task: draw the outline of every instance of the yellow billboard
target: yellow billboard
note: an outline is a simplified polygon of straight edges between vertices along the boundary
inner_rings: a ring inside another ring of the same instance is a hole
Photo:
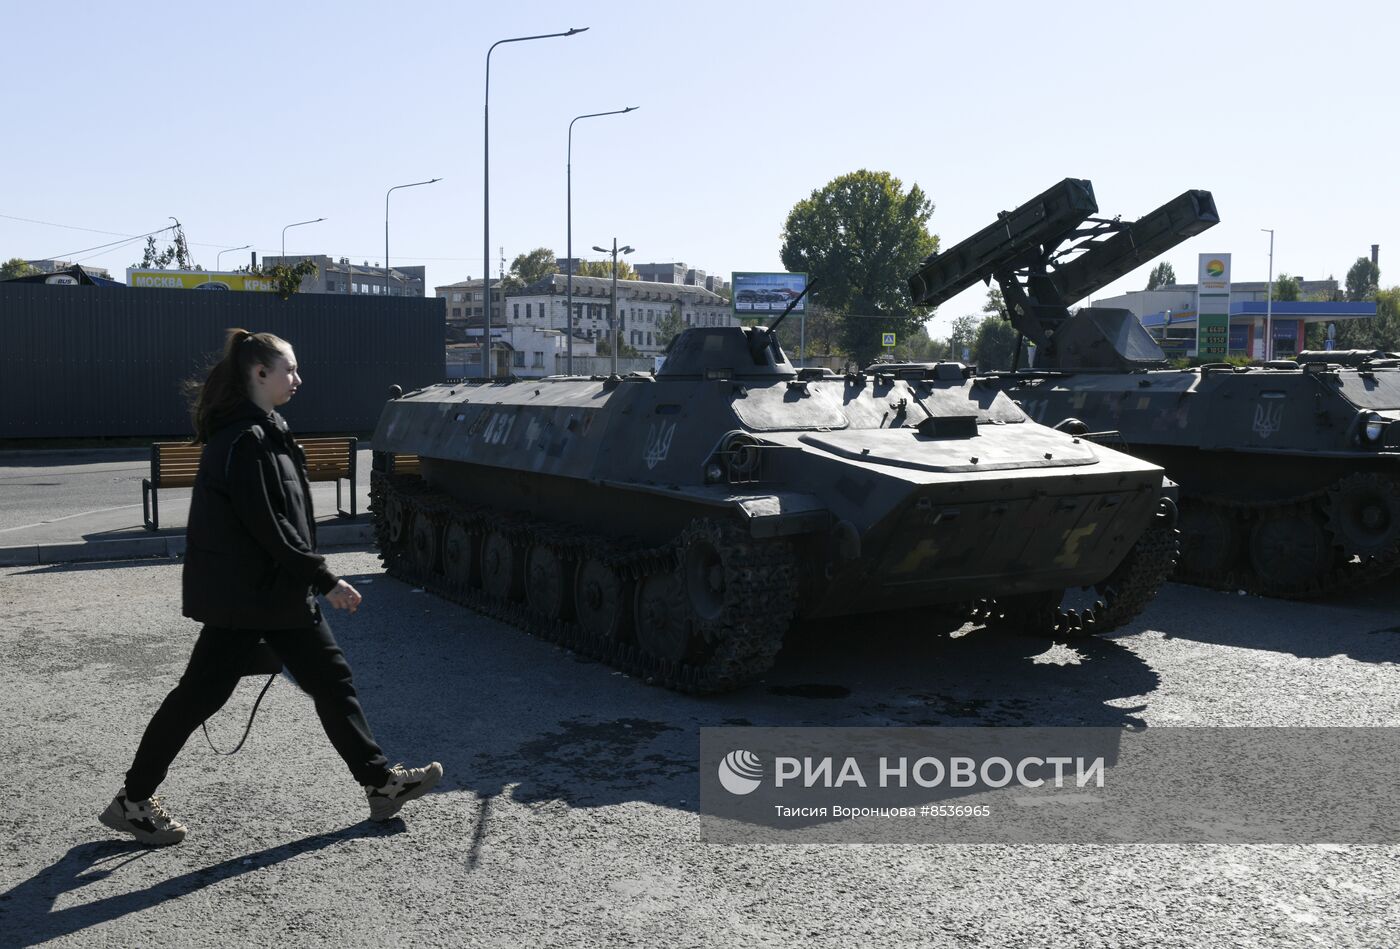
[[[127,268],[127,286],[135,288],[156,288],[228,291],[273,292],[276,288],[269,277],[238,272],[223,272]]]

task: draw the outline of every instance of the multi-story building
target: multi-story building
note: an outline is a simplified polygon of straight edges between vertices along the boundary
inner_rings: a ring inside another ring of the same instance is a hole
[[[75,265],[72,261],[49,259],[25,260],[30,267],[41,273],[52,273],[70,268]],[[111,276],[107,268],[99,267],[83,264],[83,269],[89,274],[111,279]]]
[[[679,327],[735,325],[730,304],[718,295],[704,288],[642,280],[620,280],[616,282],[620,340],[644,354],[653,355],[664,351],[662,324],[671,313],[679,316]],[[566,276],[556,273],[507,296],[505,324],[509,326],[535,326],[546,329],[567,330]],[[574,330],[576,336],[591,340],[607,337],[612,287],[611,278],[574,276],[573,281]]]
[[[447,323],[451,326],[465,327],[470,326],[480,327],[482,323],[483,291],[482,279],[468,279],[451,284],[435,287],[435,296],[445,301]],[[501,281],[495,277],[490,280],[492,326],[503,326],[504,299],[500,287]]]
[[[285,257],[273,255],[263,257],[263,267],[268,268],[282,264],[293,266],[307,258],[317,266],[317,272],[303,278],[299,292],[399,296],[424,296],[425,268],[421,266],[409,266],[386,268],[366,262],[361,265],[354,265],[346,258],[334,259],[326,255],[289,255]]]
[[[672,262],[670,263],[653,263],[635,264],[631,267],[637,274],[640,280],[644,281],[684,285],[686,281],[687,265],[682,262]]]
[[[643,281],[655,282],[700,287],[718,295],[723,295],[729,290],[729,282],[716,275],[709,274],[705,271],[689,267],[683,262],[669,262],[665,263],[649,263],[633,265],[633,269]]]

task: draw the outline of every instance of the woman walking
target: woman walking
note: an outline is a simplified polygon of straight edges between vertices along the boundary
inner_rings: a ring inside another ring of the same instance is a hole
[[[443,772],[437,761],[421,768],[388,767],[360,706],[348,664],[315,600],[318,593],[334,608],[355,612],[362,598],[352,585],[332,573],[316,550],[315,521],[303,454],[275,409],[290,400],[302,382],[293,348],[276,335],[230,329],[223,356],[200,390],[192,411],[197,442],[205,444],[192,495],[182,582],[184,615],[204,623],[183,676],[148,724],[122,789],[99,818],[103,824],[149,844],[175,844],[184,838],[187,828],[168,814],[154,794],[189,735],[227,702],[251,658],[266,644],[311,698],[327,735],[357,782],[364,786],[372,820],[386,820],[437,784]]]

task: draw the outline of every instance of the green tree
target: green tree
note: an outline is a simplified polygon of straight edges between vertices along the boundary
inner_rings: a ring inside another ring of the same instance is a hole
[[[176,225],[174,239],[163,251],[159,250],[154,234],[147,237],[142,260],[139,264],[132,265],[141,269],[166,269],[174,262],[176,269],[185,270],[196,269],[192,265],[183,229]]]
[[[267,277],[272,280],[276,292],[282,300],[286,300],[293,294],[299,292],[303,278],[317,273],[318,269],[315,263],[307,258],[294,265],[279,264],[269,268],[259,268],[248,272],[257,275]]]
[[[511,263],[509,273],[503,282],[508,290],[517,290],[558,272],[558,263],[553,251],[544,247],[540,247],[519,255]]]
[[[916,332],[927,315],[927,308],[913,306],[905,280],[923,259],[937,250],[938,240],[926,227],[935,205],[915,183],[906,192],[901,181],[889,173],[861,170],[836,178],[795,205],[787,217],[782,234],[781,259],[788,271],[808,273],[813,281],[820,281],[812,292],[822,305],[843,315],[842,346],[861,365],[869,363],[880,351],[880,334],[891,331],[901,336]]]
[[[607,278],[612,278],[612,267],[611,258],[600,261],[580,261],[575,275]],[[638,276],[626,260],[619,258],[617,280],[638,280]]]
[[[1380,274],[1378,265],[1369,258],[1364,256],[1358,258],[1348,271],[1345,283],[1346,301],[1359,302],[1373,299],[1379,288],[1379,280]]]
[[[1162,260],[1149,274],[1146,290],[1153,290],[1162,287],[1175,285],[1176,279],[1174,269],[1170,263]]]
[[[980,370],[1007,370],[1011,368],[1017,339],[1017,333],[1008,321],[995,315],[989,315],[978,324],[972,345],[974,361]]]
[[[656,325],[656,332],[658,341],[662,347],[668,346],[674,338],[680,334],[685,328],[680,302],[673,302],[667,313],[659,319]]]
[[[937,362],[945,359],[948,353],[947,342],[931,338],[926,325],[921,327],[896,346],[894,356],[897,361],[906,362]]]
[[[635,358],[642,355],[637,349],[624,340],[620,340],[618,354],[620,358]],[[612,351],[608,335],[603,333],[596,342],[596,353],[601,356],[610,356]]]
[[[973,355],[973,349],[980,322],[976,315],[965,315],[953,319],[949,341],[950,357],[951,361],[963,361],[963,349],[969,350],[969,358]]]
[[[1301,292],[1300,282],[1298,278],[1282,272],[1274,282],[1272,300],[1284,302],[1293,302],[1298,300]]]
[[[8,260],[0,265],[0,280],[12,279],[38,273],[37,269],[28,264],[24,259],[16,257]]]
[[[1009,322],[1009,313],[1001,289],[997,287],[992,287],[988,289],[987,299],[982,308],[983,313],[991,314]]]
[[[1336,346],[1341,349],[1358,349],[1400,352],[1400,285],[1375,292],[1377,315],[1370,319],[1351,319],[1338,322]]]

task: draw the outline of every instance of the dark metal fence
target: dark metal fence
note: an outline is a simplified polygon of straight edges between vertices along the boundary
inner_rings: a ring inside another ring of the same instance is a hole
[[[204,374],[221,351],[227,327],[273,332],[293,344],[305,384],[282,412],[298,433],[363,431],[373,429],[392,383],[409,390],[443,380],[444,305],[435,298],[382,298],[300,293],[284,301],[272,294],[0,283],[0,437],[185,436],[192,432],[181,382]]]

